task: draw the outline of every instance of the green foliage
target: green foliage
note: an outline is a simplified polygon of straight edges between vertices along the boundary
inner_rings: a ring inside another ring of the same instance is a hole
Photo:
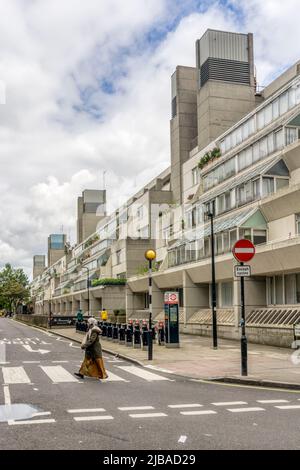
[[[94,235],[90,238],[88,239],[84,245],[84,249],[85,249],[92,245],[101,238],[98,236],[100,235],[96,234]]]
[[[214,160],[215,159],[220,157],[221,155],[221,150],[217,147],[216,146],[213,150],[206,152],[200,160],[198,164],[198,168],[199,167],[201,171],[209,162]]]
[[[138,267],[137,271],[137,275],[144,275],[148,274],[149,269],[149,265],[146,261],[146,263]],[[157,262],[153,262],[152,265],[152,272],[157,272],[159,269],[159,263]]]
[[[4,268],[0,272],[0,308],[5,308],[11,310],[15,309],[20,302],[27,302],[29,299],[29,281],[27,276],[22,269],[14,269],[10,264],[6,264]]]
[[[103,286],[111,286],[116,285],[121,286],[126,284],[127,280],[122,278],[103,278],[99,279],[94,279],[91,281],[91,285],[92,287]]]

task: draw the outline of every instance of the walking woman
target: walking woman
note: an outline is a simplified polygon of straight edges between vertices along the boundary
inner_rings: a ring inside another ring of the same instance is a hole
[[[99,338],[101,331],[99,327],[96,319],[92,317],[88,319],[88,325],[89,329],[80,347],[85,350],[85,357],[80,369],[78,373],[74,374],[83,380],[84,376],[93,377],[100,379],[104,379],[108,378],[104,365],[102,354],[102,350]]]

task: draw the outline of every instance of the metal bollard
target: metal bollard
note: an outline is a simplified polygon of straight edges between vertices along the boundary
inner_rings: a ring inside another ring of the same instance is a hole
[[[141,335],[140,326],[138,321],[136,321],[134,329],[133,338],[133,348],[138,349],[136,348],[141,348]]]
[[[108,323],[107,330],[107,339],[112,341],[112,330],[113,328],[111,323]]]
[[[133,333],[132,332],[131,325],[127,325],[127,328],[125,330],[125,338],[126,346],[132,346]]]
[[[163,321],[159,323],[158,332],[158,344],[160,345],[164,345],[165,343],[165,334]]]
[[[142,327],[142,350],[147,350],[148,348],[148,328],[146,320],[143,320]]]
[[[117,324],[114,324],[113,327],[112,332],[112,336],[113,342],[116,342],[114,343],[118,342],[118,328]]]
[[[119,344],[125,344],[125,329],[126,325],[122,325],[121,323],[119,330],[118,331]]]
[[[106,339],[107,337],[107,324],[108,323],[104,322],[102,328],[102,338]]]

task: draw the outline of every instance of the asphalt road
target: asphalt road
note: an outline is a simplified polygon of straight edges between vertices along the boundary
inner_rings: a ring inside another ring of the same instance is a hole
[[[104,358],[109,377],[108,381],[100,381],[93,379],[77,380],[73,375],[82,360],[83,354],[78,345],[49,333],[18,323],[13,320],[0,317],[0,449],[102,449],[106,450],[121,449],[175,450],[196,449],[300,449],[300,393],[286,391],[206,383],[177,377],[149,368],[143,368],[106,354]]]

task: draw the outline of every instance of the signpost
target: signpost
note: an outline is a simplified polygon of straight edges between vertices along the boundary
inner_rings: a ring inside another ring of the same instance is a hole
[[[179,347],[179,296],[178,292],[166,292],[164,295],[164,300],[165,322],[165,346],[168,348],[175,348]]]
[[[244,262],[248,262],[254,257],[255,253],[255,247],[251,241],[246,239],[239,239],[235,244],[232,250],[232,252],[236,260],[240,262],[240,265],[235,266],[235,276],[240,277],[241,313],[241,326],[242,330],[241,339],[241,376],[248,376],[247,359],[247,341],[245,328],[246,324],[245,311],[244,279],[244,277],[252,275],[251,274],[250,266],[244,264]]]

